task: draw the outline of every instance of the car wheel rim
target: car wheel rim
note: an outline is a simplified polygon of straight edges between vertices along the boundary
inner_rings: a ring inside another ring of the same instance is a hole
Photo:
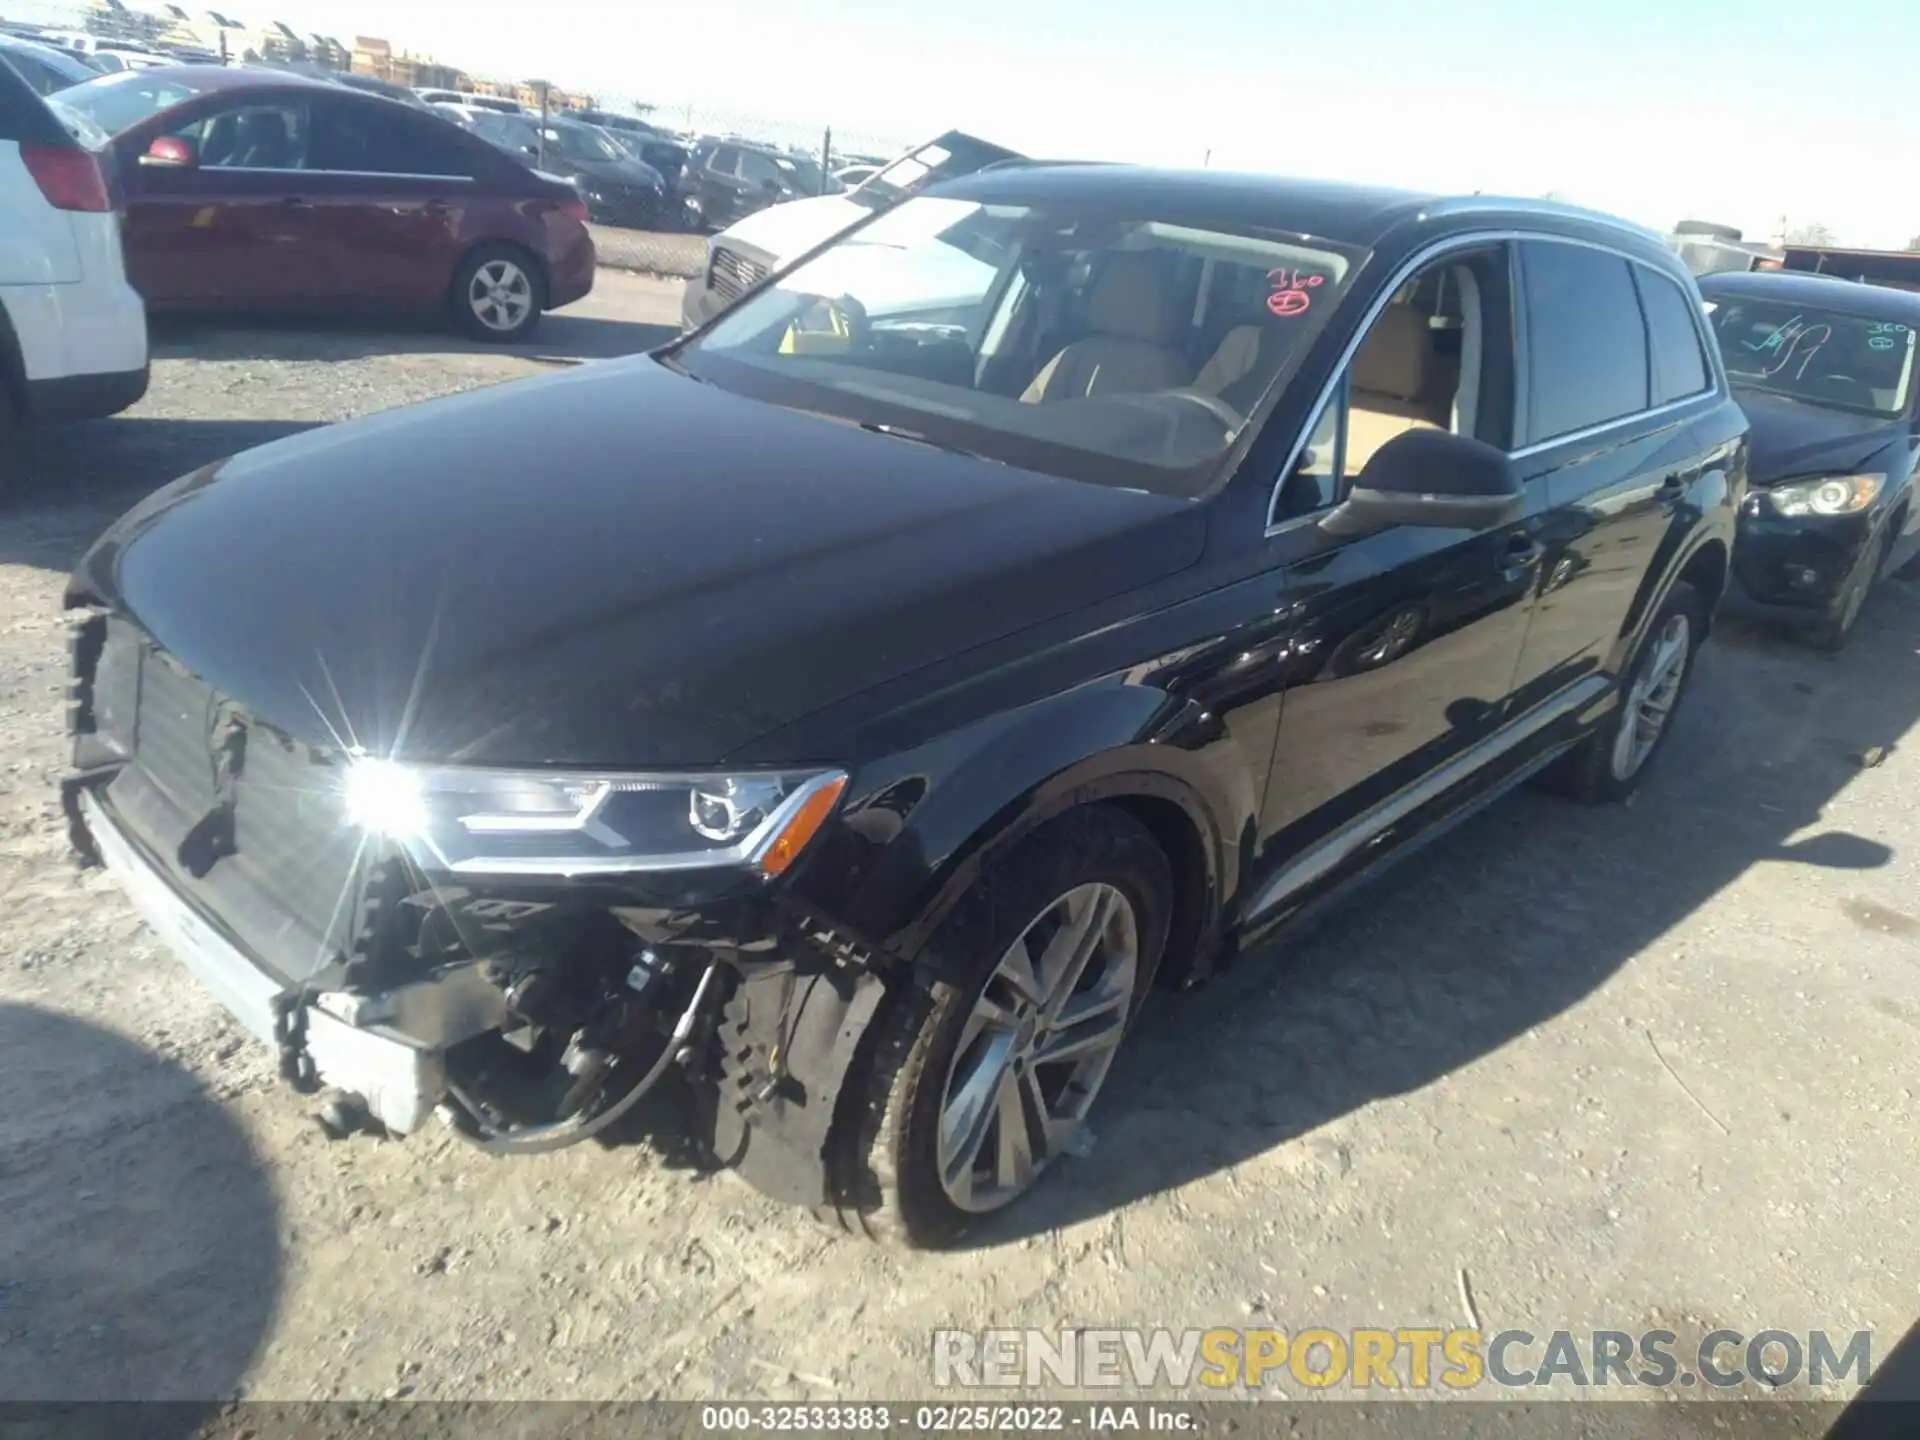
[[[479,267],[470,283],[468,299],[473,312],[482,324],[495,331],[510,331],[522,324],[533,307],[533,288],[529,277],[523,269],[511,261],[495,259]]]
[[[1108,1073],[1130,1017],[1139,967],[1138,925],[1132,905],[1116,887],[1090,882],[1062,895],[1030,923],[1004,954],[973,1003],[947,1076],[939,1113],[937,1160],[942,1187],[956,1207],[975,1214],[994,1210],[1017,1198],[1064,1149],[1081,1126]]]
[[[1624,782],[1638,772],[1651,754],[1665,730],[1684,679],[1690,651],[1690,625],[1685,614],[1673,614],[1658,633],[1646,664],[1642,667],[1624,703],[1623,719],[1613,753],[1613,774]]]

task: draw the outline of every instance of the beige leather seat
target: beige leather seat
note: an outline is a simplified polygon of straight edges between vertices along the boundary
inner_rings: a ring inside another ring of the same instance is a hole
[[[1435,353],[1427,316],[1407,305],[1391,305],[1384,310],[1354,358],[1344,471],[1350,476],[1357,474],[1376,451],[1401,434],[1420,428],[1449,428],[1452,387]]]
[[[1174,317],[1170,294],[1154,261],[1144,254],[1120,253],[1111,257],[1088,298],[1088,320],[1093,333],[1066,346],[1043,367],[1020,398],[1028,404],[1119,393],[1137,393],[1176,389],[1184,384],[1189,363],[1166,343]]]

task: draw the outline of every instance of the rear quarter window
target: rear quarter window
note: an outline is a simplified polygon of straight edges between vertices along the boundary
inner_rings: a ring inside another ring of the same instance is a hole
[[[1574,244],[1528,240],[1521,245],[1528,351],[1526,442],[1538,444],[1649,409],[1649,359],[1647,333],[1630,263],[1620,256]]]
[[[1678,284],[1646,267],[1633,267],[1645,315],[1651,355],[1652,404],[1662,406],[1705,391],[1709,384],[1709,370],[1694,315],[1697,307]]]
[[[0,60],[0,142],[49,146],[72,146],[75,142],[29,84],[5,60]]]

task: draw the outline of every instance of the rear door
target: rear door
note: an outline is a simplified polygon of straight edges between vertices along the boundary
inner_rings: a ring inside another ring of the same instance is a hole
[[[331,233],[338,259],[338,287],[344,296],[411,306],[434,306],[444,298],[460,256],[460,223],[476,199],[476,157],[462,133],[437,117],[383,101],[346,95],[319,97],[314,103],[310,158],[318,213]]]
[[[307,172],[308,102],[304,94],[246,93],[189,105],[127,133],[114,147],[126,198],[124,229],[130,280],[150,303],[223,308],[304,307],[323,302],[333,292],[338,255],[316,211],[312,178]],[[146,152],[153,139],[163,136],[185,142],[194,164],[156,164]]]
[[[1544,493],[1542,578],[1514,686],[1517,706],[1545,697],[1588,675],[1614,673],[1623,637],[1638,616],[1663,547],[1685,522],[1686,495],[1714,456],[1695,424],[1715,396],[1694,306],[1667,275],[1612,251],[1569,241],[1530,239],[1520,243],[1523,349],[1522,448],[1515,454],[1530,492]]]
[[[740,176],[741,153],[737,146],[720,145],[713,150],[699,170],[696,191],[708,223],[716,229],[723,228],[746,212],[742,207],[742,183]]]

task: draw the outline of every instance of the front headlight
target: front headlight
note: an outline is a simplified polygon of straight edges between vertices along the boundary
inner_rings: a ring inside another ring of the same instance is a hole
[[[424,868],[467,874],[569,876],[744,867],[771,879],[787,871],[829,817],[848,783],[843,771],[716,774],[572,774],[411,766],[360,755],[344,771],[342,805],[349,824],[403,845]]]
[[[1773,487],[1766,492],[1773,512],[1783,516],[1837,516],[1859,512],[1869,507],[1877,497],[1886,482],[1885,474],[1861,474],[1848,476],[1829,477]]]

